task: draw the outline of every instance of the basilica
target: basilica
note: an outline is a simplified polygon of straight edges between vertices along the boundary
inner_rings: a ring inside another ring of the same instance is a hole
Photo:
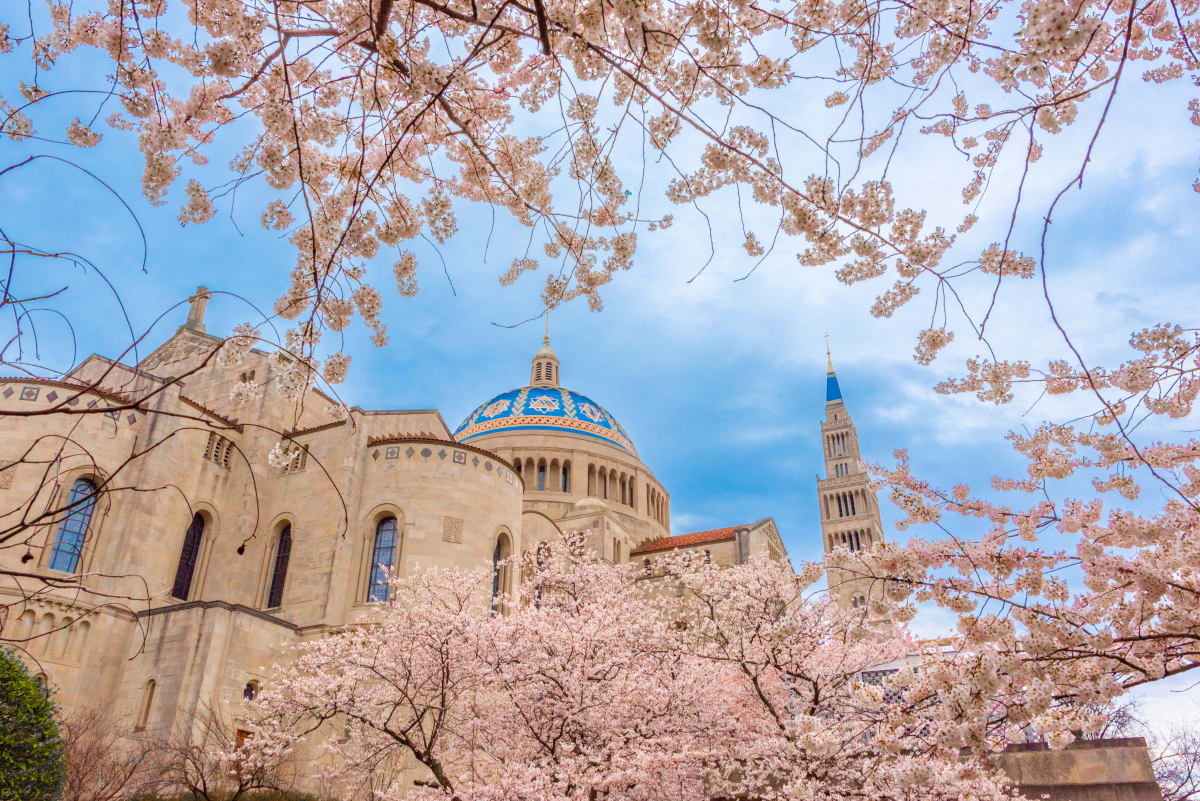
[[[387,570],[402,576],[427,566],[490,570],[498,597],[515,589],[511,557],[577,532],[604,560],[647,564],[669,550],[693,550],[720,564],[742,563],[757,554],[789,559],[771,516],[699,532],[671,532],[671,492],[640,457],[632,437],[604,405],[560,383],[560,361],[547,338],[531,361],[527,382],[487,398],[453,430],[436,410],[342,410],[316,389],[297,401],[284,398],[272,378],[279,364],[255,349],[233,367],[214,357],[224,340],[205,331],[206,290],[199,288],[178,331],[134,365],[92,355],[64,380],[0,379],[0,403],[7,412],[0,435],[0,493],[3,530],[29,532],[0,549],[0,558],[23,583],[0,584],[1,638],[19,644],[65,710],[102,705],[126,731],[188,731],[203,710],[252,696],[290,645],[340,630],[388,596]],[[812,522],[826,547],[868,548],[882,539],[878,505],[859,458],[858,437],[829,362],[824,420],[813,431],[823,441],[826,477],[817,482],[821,518]],[[870,588],[830,578],[836,596],[850,606],[865,603]],[[251,382],[262,389],[253,400],[235,403],[233,389]],[[283,442],[289,455],[282,462],[265,458]]]

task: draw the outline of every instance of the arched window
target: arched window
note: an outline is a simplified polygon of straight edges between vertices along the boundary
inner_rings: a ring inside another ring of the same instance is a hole
[[[543,492],[546,488],[546,466],[544,461],[539,463],[537,470],[537,489]]]
[[[267,608],[276,608],[281,606],[292,542],[291,529],[290,524],[285,524],[279,535],[271,577],[271,581],[267,599]]]
[[[246,701],[253,701],[258,692],[258,684],[254,681],[250,681],[243,687],[243,699]]]
[[[570,462],[564,462],[561,471],[561,492],[569,492],[569,484]]]
[[[141,701],[138,712],[135,728],[139,730],[145,728],[149,719],[156,687],[156,683],[154,679],[149,679],[144,686]]]
[[[394,566],[398,532],[397,519],[391,515],[379,521],[376,527],[369,584],[367,598],[368,602],[387,601],[390,597],[390,588],[388,574]]]
[[[70,510],[58,528],[48,567],[52,569],[68,572],[76,572],[95,503],[97,487],[91,480],[81,478],[74,481],[68,497],[66,507]]]
[[[510,592],[510,582],[511,566],[507,563],[512,551],[511,543],[507,534],[503,532],[497,537],[493,555],[493,565],[492,576],[493,580],[491,606],[492,611],[503,611],[504,605],[504,596]]]
[[[189,596],[193,577],[198,558],[205,525],[202,515],[197,513],[193,518],[184,538],[171,595],[179,600],[187,600]]]

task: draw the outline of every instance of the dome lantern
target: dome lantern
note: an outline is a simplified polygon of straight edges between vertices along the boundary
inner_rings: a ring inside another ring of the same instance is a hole
[[[546,328],[546,333],[544,337],[543,346],[534,356],[531,367],[530,386],[535,387],[559,387],[559,363],[556,353],[549,347],[548,322],[547,315]]]

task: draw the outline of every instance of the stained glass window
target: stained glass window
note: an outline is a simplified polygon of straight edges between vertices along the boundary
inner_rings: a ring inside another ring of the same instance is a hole
[[[49,562],[49,568],[66,572],[76,572],[95,503],[97,488],[92,481],[85,479],[77,479],[73,484],[67,500],[66,508],[70,510],[66,517],[59,526]]]
[[[370,580],[367,597],[369,602],[390,600],[390,586],[388,580],[388,571],[394,567],[397,541],[397,521],[395,517],[386,517],[377,524],[373,547]]]
[[[199,514],[195,514],[185,536],[179,560],[171,595],[179,600],[187,600],[189,595],[205,525],[203,517]]]
[[[285,525],[280,533],[277,546],[267,604],[267,608],[275,608],[281,606],[292,542],[290,525]]]

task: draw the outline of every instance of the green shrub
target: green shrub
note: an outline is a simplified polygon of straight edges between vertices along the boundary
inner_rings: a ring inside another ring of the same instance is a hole
[[[55,708],[45,687],[31,676],[23,664],[10,649],[0,649],[0,801],[51,801],[59,796],[62,773],[62,745],[55,720]]]

